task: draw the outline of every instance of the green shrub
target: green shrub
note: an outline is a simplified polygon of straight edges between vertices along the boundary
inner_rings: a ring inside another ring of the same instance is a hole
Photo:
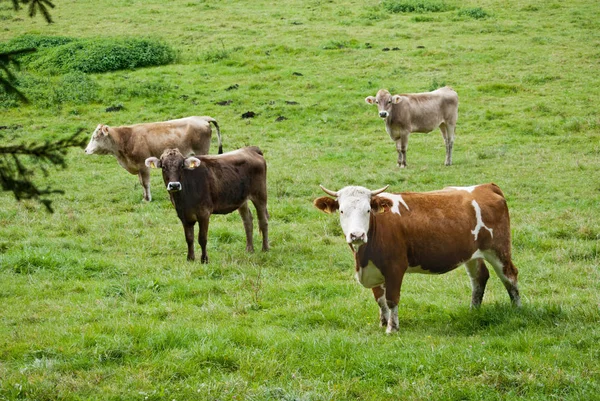
[[[118,70],[161,65],[171,63],[175,58],[175,52],[171,47],[164,43],[156,40],[131,38],[127,39],[101,38],[97,39],[76,40],[63,45],[46,49],[37,53],[34,60],[29,64],[30,68],[51,73],[64,73],[78,71],[86,73],[98,73]]]
[[[488,13],[480,7],[475,7],[477,8],[470,8],[462,9],[458,11],[458,16],[461,17],[469,17],[475,19],[484,19],[490,16],[490,14]]]
[[[389,12],[396,13],[413,13],[436,12],[442,12],[454,9],[454,6],[450,5],[438,0],[385,0],[383,3],[384,8]]]
[[[36,48],[38,51],[43,49],[61,46],[76,40],[73,38],[58,36],[48,36],[27,34],[19,36],[7,42],[0,44],[0,51],[9,51],[30,48]]]

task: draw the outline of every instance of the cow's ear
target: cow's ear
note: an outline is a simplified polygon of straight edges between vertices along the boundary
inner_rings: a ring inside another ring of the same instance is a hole
[[[398,95],[394,95],[393,97],[392,95],[392,102],[393,104],[397,104],[401,103],[403,99],[402,96]]]
[[[368,104],[372,104],[371,105],[376,103],[376,98],[372,96],[369,96],[365,98],[365,102]]]
[[[109,133],[108,126],[104,125],[100,125],[100,133],[105,136],[107,136]]]
[[[314,200],[313,203],[315,207],[326,213],[332,213],[339,209],[339,205],[337,201],[335,199],[325,196],[324,197],[320,197]]]
[[[201,162],[198,158],[194,157],[188,157],[184,162],[184,168],[190,170],[192,170],[200,166]]]
[[[154,157],[150,157],[145,160],[145,164],[147,167],[154,168],[161,168],[162,166],[161,162],[158,158]]]
[[[393,205],[393,201],[387,198],[383,197],[376,196],[371,199],[371,207],[372,211],[376,214],[386,212],[390,210]]]

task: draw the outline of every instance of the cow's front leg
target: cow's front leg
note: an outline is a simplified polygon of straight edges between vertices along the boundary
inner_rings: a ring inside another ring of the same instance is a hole
[[[201,256],[201,263],[207,263],[209,262],[206,249],[207,245],[207,237],[209,221],[209,216],[201,217],[198,221],[199,228],[198,237],[198,241],[201,248],[202,255]]]
[[[151,201],[150,184],[150,173],[149,169],[145,168],[141,168],[138,173],[138,177],[141,185],[142,185],[143,189],[143,199],[147,201]]]
[[[389,320],[388,318],[386,333],[389,334],[398,331],[399,326],[398,311],[398,306],[400,295],[400,290],[402,279],[403,273],[398,275],[398,277],[393,277],[393,275],[386,277],[385,286],[385,298],[387,306],[389,309]]]
[[[408,133],[404,134],[404,132],[397,141],[396,139],[396,147],[398,154],[398,167],[403,168],[407,167],[406,150],[407,152],[408,138],[409,134]]]
[[[184,231],[187,245],[188,249],[187,258],[188,261],[194,261],[195,259],[194,246],[194,223],[183,223]]]
[[[385,298],[385,287],[383,285],[376,287],[372,288],[373,293],[374,297],[380,308],[380,327],[387,327],[390,313],[390,311],[387,305],[387,302]]]

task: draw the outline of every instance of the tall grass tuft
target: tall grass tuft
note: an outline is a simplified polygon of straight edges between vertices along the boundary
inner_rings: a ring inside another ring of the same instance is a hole
[[[454,9],[454,6],[448,4],[442,1],[436,0],[385,0],[383,3],[384,8],[389,12],[394,13],[414,13],[437,12],[442,12]]]

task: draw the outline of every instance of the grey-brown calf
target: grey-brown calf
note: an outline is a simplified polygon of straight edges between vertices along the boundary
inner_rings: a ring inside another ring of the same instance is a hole
[[[385,89],[379,90],[376,97],[370,96],[365,98],[366,104],[378,104],[379,116],[385,120],[386,129],[392,140],[396,142],[396,147],[398,154],[398,165],[402,168],[406,167],[406,153],[410,132],[427,133],[439,127],[446,145],[446,154],[445,165],[451,165],[456,123],[458,116],[458,94],[451,88],[446,86],[431,92],[410,94],[392,95]]]
[[[204,115],[203,117],[190,117],[162,122],[137,124],[128,126],[112,127],[101,124],[97,126],[85,151],[86,154],[111,154],[115,156],[119,164],[131,174],[137,174],[144,191],[143,200],[151,201],[149,170],[145,164],[145,160],[150,156],[159,157],[166,148],[177,148],[183,155],[201,155],[208,154],[212,132],[210,123],[214,124],[217,131],[219,148],[219,154],[223,152],[220,131],[216,119]]]
[[[209,263],[206,249],[209,220],[211,214],[226,214],[238,210],[242,218],[246,235],[246,251],[254,252],[252,215],[248,206],[249,199],[256,208],[260,231],[263,237],[262,242],[263,251],[269,250],[266,173],[267,166],[260,148],[251,146],[216,156],[185,157],[178,149],[168,149],[159,158],[151,157],[145,160],[147,167],[162,168],[163,179],[184,229],[188,249],[187,260],[195,260],[194,245],[194,226],[197,222],[199,226],[198,241],[202,249],[201,263]]]

